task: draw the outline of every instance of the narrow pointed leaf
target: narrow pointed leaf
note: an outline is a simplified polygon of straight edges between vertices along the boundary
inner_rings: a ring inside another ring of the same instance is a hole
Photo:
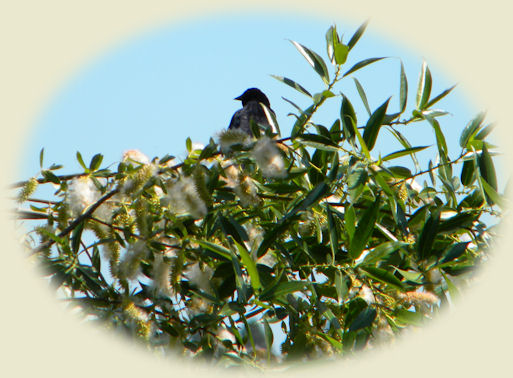
[[[87,171],[88,170],[85,164],[81,154],[79,151],[77,151],[76,156],[77,160],[82,167],[83,169]]]
[[[458,258],[459,257],[466,251],[467,247],[470,242],[462,242],[452,245],[451,247],[441,262],[441,264],[443,264]]]
[[[435,238],[438,232],[439,225],[440,221],[440,212],[436,212],[431,214],[425,223],[417,243],[417,249],[420,259],[424,259],[430,256],[432,250],[432,246]]]
[[[353,78],[356,87],[360,97],[370,117],[371,113],[370,106],[369,106],[367,98],[364,90],[362,86],[359,81],[355,78]]]
[[[368,21],[366,21],[358,28],[349,41],[347,45],[349,48],[350,51],[356,44],[360,38],[363,34],[368,24]]]
[[[375,280],[385,283],[394,287],[400,290],[404,289],[403,283],[395,276],[392,273],[380,268],[378,268],[371,266],[363,266],[359,268],[362,269],[366,275]]]
[[[497,189],[497,179],[493,162],[485,143],[483,149],[478,159],[479,165],[479,170],[482,178],[496,191]]]
[[[313,68],[326,84],[330,83],[329,82],[329,75],[327,67],[323,60],[318,54],[304,46],[292,40],[291,42]]]
[[[477,133],[485,117],[485,113],[483,112],[481,113],[480,113],[471,121],[469,123],[464,129],[460,137],[460,146],[463,148],[467,148],[468,144]]]
[[[457,85],[454,85],[449,88],[445,90],[427,102],[426,108],[429,108],[433,105],[441,100],[449,94],[456,86]]]
[[[389,98],[377,109],[374,112],[370,117],[365,127],[363,135],[363,139],[369,151],[373,149],[380,129],[386,114],[386,112],[390,98]]]
[[[410,155],[423,150],[431,146],[417,146],[419,147],[414,147],[401,150],[387,155],[382,158],[383,161],[387,161],[390,160],[407,155]]]
[[[420,76],[419,81],[416,100],[417,100],[417,109],[421,110],[425,109],[431,92],[432,81],[431,74],[426,62],[423,62]]]
[[[286,281],[288,282],[283,282],[263,292],[259,297],[262,300],[269,300],[285,296],[294,292],[303,290],[306,287],[307,283],[302,281]]]
[[[256,291],[260,290],[262,287],[256,263],[246,249],[245,246],[234,241],[235,246],[236,246],[242,261],[243,266],[245,267],[248,273],[252,287]]]
[[[400,100],[399,98],[400,112],[402,113],[405,111],[407,103],[408,89],[408,84],[407,79],[402,61],[401,60],[400,81]]]
[[[353,107],[351,103],[348,98],[343,94],[342,102],[340,112],[340,117],[344,132],[347,139],[352,140],[354,139],[355,131],[357,120],[355,112]]]
[[[377,58],[371,58],[363,60],[357,63],[344,73],[342,77],[345,77],[366,66],[373,63],[386,58],[387,57],[379,57]]]
[[[44,149],[43,147],[40,151],[39,158],[40,167],[42,170],[43,165],[44,155]]]
[[[312,96],[309,91],[308,91],[303,87],[299,84],[291,79],[284,77],[275,75],[271,75],[271,77],[275,78],[275,79],[284,83],[295,89],[301,93],[309,97],[313,97]]]
[[[357,330],[371,326],[375,319],[377,315],[376,309],[369,307],[367,307],[361,311],[353,321],[349,328],[349,332],[357,331]]]
[[[358,223],[348,251],[350,258],[357,259],[366,245],[373,232],[375,225],[379,212],[379,204],[380,200],[378,196],[376,201],[366,209]]]
[[[90,162],[89,169],[92,171],[96,171],[100,167],[103,160],[103,155],[101,154],[98,154],[94,155]]]

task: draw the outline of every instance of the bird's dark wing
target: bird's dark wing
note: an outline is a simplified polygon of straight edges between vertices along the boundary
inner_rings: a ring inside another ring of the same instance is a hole
[[[241,109],[235,112],[230,122],[229,129],[239,129],[245,132],[250,135],[251,135],[250,119],[259,124],[266,126],[271,126],[264,111],[261,104],[255,101],[250,101]]]
[[[236,111],[233,115],[228,128],[231,129],[237,129],[240,127],[241,123],[241,113],[242,113],[244,109],[239,109],[241,110]]]

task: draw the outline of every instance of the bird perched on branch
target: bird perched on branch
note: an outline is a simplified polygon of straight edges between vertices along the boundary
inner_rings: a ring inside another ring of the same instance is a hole
[[[274,115],[274,111],[271,109],[269,100],[265,94],[257,88],[249,88],[241,95],[234,99],[242,102],[242,108],[235,112],[230,122],[229,129],[239,129],[245,132],[251,136],[251,119],[257,124],[267,127],[271,127],[273,132],[277,132],[275,124],[273,120]]]

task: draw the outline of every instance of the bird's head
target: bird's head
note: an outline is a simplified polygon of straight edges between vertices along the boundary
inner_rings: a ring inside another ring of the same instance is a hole
[[[257,88],[249,88],[241,95],[235,98],[235,100],[239,100],[241,101],[243,106],[245,106],[248,102],[252,101],[256,101],[265,105],[270,108],[270,104],[269,100],[265,94]]]

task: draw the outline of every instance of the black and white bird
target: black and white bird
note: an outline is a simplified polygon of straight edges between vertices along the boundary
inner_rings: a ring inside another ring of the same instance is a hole
[[[243,107],[234,113],[229,125],[228,129],[239,129],[252,136],[251,127],[251,120],[258,124],[262,125],[266,127],[271,127],[272,131],[276,133],[276,127],[273,120],[274,112],[270,106],[270,102],[266,95],[260,90],[257,88],[249,88],[241,95],[234,99],[241,101]]]

